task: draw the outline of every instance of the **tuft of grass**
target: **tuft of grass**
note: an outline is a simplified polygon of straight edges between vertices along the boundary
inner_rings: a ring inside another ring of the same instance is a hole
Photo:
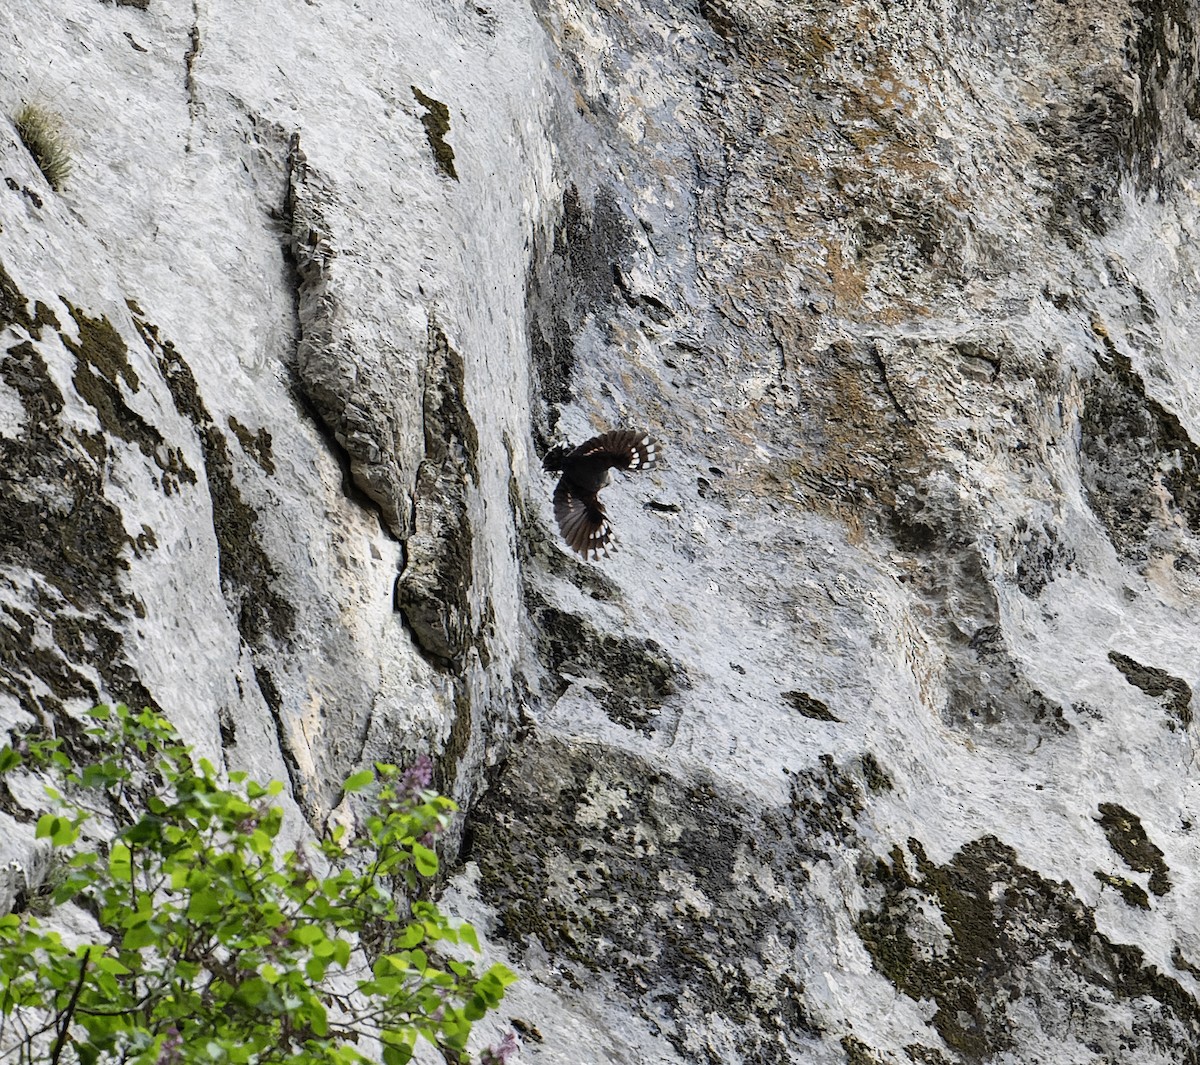
[[[57,191],[62,189],[72,170],[71,148],[61,128],[61,119],[57,114],[35,103],[25,102],[13,117],[18,134],[53,189]]]

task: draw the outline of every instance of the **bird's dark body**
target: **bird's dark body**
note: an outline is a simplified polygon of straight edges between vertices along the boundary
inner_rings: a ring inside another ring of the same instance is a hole
[[[570,482],[585,493],[598,493],[600,489],[611,483],[611,466],[607,456],[589,455],[570,462],[568,467],[564,469],[564,477],[569,478]]]
[[[651,468],[657,463],[660,447],[644,430],[611,430],[590,439],[575,449],[556,448],[547,454],[543,464],[545,469],[562,472],[554,493],[555,516],[567,544],[585,559],[597,559],[611,554],[616,545],[616,537],[597,493],[611,481],[611,469],[638,470]]]

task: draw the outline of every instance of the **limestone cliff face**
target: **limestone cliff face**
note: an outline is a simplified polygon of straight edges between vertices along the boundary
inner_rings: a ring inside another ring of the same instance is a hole
[[[0,134],[0,723],[59,723],[100,699],[160,705],[191,741],[235,767],[287,780],[300,817],[322,824],[344,776],[366,762],[437,753],[443,786],[469,807],[451,900],[526,977],[508,999],[530,1062],[1133,1063],[1200,1061],[1200,807],[1193,712],[1200,561],[1199,8],[1194,0],[946,2],[488,4],[32,1],[0,11],[0,105],[9,116],[28,98],[62,115],[76,166],[63,190],[52,191],[9,122]],[[582,565],[558,541],[539,457],[551,443],[622,423],[647,427],[666,442],[668,465],[606,492],[625,549],[611,563]],[[32,832],[15,800],[4,812],[7,847],[19,860]]]

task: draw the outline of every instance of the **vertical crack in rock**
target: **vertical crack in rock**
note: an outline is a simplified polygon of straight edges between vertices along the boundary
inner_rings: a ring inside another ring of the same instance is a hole
[[[879,971],[910,999],[932,1001],[938,1007],[931,1023],[962,1063],[982,1063],[1046,1035],[1092,1060],[1197,1062],[1200,1058],[1200,1005],[1179,983],[1161,973],[1136,946],[1117,943],[1098,931],[1093,911],[1080,902],[1070,884],[1048,880],[1018,863],[1016,851],[991,835],[965,845],[943,866],[930,861],[920,841],[909,839],[906,852],[898,845],[863,880],[875,899],[859,917],[855,928]]]
[[[192,23],[189,29],[189,44],[184,56],[185,70],[185,83],[189,120],[187,151],[191,151],[194,128],[200,107],[198,89],[195,73],[196,65],[203,50],[203,42],[200,27],[200,11],[199,0],[193,0],[192,11]]]
[[[915,426],[917,422],[896,396],[888,376],[888,368],[883,353],[878,345],[872,345],[871,352],[880,374],[883,388],[888,398],[892,404],[897,414],[910,426]]]
[[[1167,715],[1167,725],[1172,731],[1181,730],[1186,732],[1192,722],[1192,690],[1186,682],[1160,669],[1142,665],[1130,657],[1111,650],[1107,658],[1125,677],[1130,683],[1153,698],[1161,698]]]
[[[427,95],[414,85],[411,89],[415,99],[426,110],[421,120],[435,163],[444,174],[458,182],[458,177],[454,164],[455,153],[447,139],[450,129],[449,109],[446,104]]]
[[[395,601],[420,648],[443,668],[462,659],[476,631],[469,597],[473,578],[473,535],[469,512],[469,493],[478,483],[479,440],[476,428],[466,405],[464,367],[460,354],[452,348],[436,322],[430,322],[424,381],[423,406],[425,456],[418,467],[414,492],[412,532],[406,543],[406,561],[396,584]]]
[[[13,697],[24,710],[40,719],[48,713],[63,721],[60,712],[66,700],[98,701],[107,694],[138,706],[157,706],[127,661],[122,628],[131,616],[145,616],[142,604],[125,589],[126,550],[136,546],[125,530],[119,510],[104,497],[109,450],[103,433],[84,432],[60,420],[66,402],[39,348],[46,329],[74,352],[85,379],[94,367],[103,367],[115,380],[136,380],[125,358],[125,347],[104,319],[91,319],[77,310],[81,338],[76,342],[62,332],[55,314],[40,301],[30,315],[27,300],[0,265],[0,329],[11,327],[27,336],[0,354],[0,379],[17,394],[25,417],[18,431],[0,435],[0,655],[0,690]],[[113,426],[151,428],[128,409],[118,389],[101,399],[95,411],[108,432]],[[134,440],[145,443],[146,437],[132,431]],[[143,541],[143,550],[152,541],[152,530]],[[190,471],[181,463],[180,477]]]
[[[327,234],[304,221],[308,217],[320,218],[320,212],[309,202],[305,184],[308,179],[308,167],[298,131],[287,135],[281,127],[267,126],[285,146],[285,187],[280,219],[283,231],[282,249],[292,297],[295,346],[293,359],[286,368],[292,376],[291,391],[293,399],[321,435],[331,455],[341,467],[344,494],[362,508],[377,510],[391,533],[400,536],[381,504],[365,492],[356,478],[358,466],[334,430],[337,422],[326,419],[338,408],[338,397],[331,391],[321,392],[323,403],[319,404],[306,386],[300,367],[320,366],[320,351],[327,350],[334,341],[332,318],[335,302],[325,288],[327,273],[336,256]],[[252,116],[258,140],[262,122]]]
[[[297,132],[290,139],[287,162],[287,188],[284,205],[285,253],[295,269],[297,334],[295,367],[299,403],[315,412],[316,423],[332,433],[331,449],[337,457],[347,456],[352,483],[378,508],[387,530],[400,541],[408,537],[411,505],[401,467],[399,429],[386,395],[373,391],[370,383],[362,380],[368,371],[359,369],[364,361],[349,335],[337,324],[342,310],[331,275],[337,258],[323,206],[337,197],[310,168]]]
[[[283,699],[270,671],[256,663],[253,667],[257,686],[270,712],[274,726],[277,746],[288,772],[291,795],[302,805],[310,824],[316,826],[319,804],[294,752],[292,741],[286,726]]]

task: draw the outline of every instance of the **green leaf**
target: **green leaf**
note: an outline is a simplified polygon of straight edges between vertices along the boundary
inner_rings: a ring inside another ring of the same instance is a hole
[[[164,819],[157,816],[151,815],[144,815],[124,833],[125,838],[134,844],[153,843],[162,839],[164,834]]]
[[[324,1007],[318,1002],[313,1001],[310,1005],[308,1012],[308,1022],[314,1033],[320,1037],[325,1037],[328,1033],[328,1026],[327,1013]]]
[[[66,846],[74,842],[78,837],[78,832],[74,825],[66,818],[59,815],[46,814],[39,818],[36,830],[36,838],[49,838],[54,846],[59,847]]]
[[[315,957],[311,957],[304,963],[304,970],[309,979],[314,983],[317,983],[324,979],[326,971],[326,964],[321,960]]]
[[[109,856],[108,870],[113,879],[124,884],[130,879],[132,863],[131,852],[127,845],[121,842],[115,842],[111,848]]]
[[[492,966],[478,981],[476,985],[476,992],[483,997],[490,1008],[498,1006],[504,995],[505,988],[516,979],[515,975],[505,967],[497,964]]]
[[[447,1015],[440,1024],[442,1041],[448,1046],[455,1049],[461,1049],[465,1048],[471,1029],[471,1022],[465,1019],[465,1010],[463,1010],[464,1019],[455,1019],[447,1010]]]
[[[350,943],[340,938],[334,941],[335,947],[334,959],[342,968],[346,968],[349,962],[351,954]]]
[[[0,752],[0,775],[8,772],[12,769],[22,764],[23,760],[21,756],[15,752],[11,745],[6,745]]]
[[[467,923],[463,923],[458,928],[458,933],[460,941],[472,947],[474,951],[479,952],[481,948],[477,936],[477,934],[473,926]]]
[[[225,908],[226,898],[218,889],[204,888],[194,892],[189,901],[186,915],[189,921],[200,921],[215,914],[221,913]]]
[[[270,993],[270,986],[266,980],[259,978],[252,978],[243,982],[238,988],[233,997],[236,1002],[253,1007],[264,1001]]]
[[[436,852],[415,841],[412,845],[412,851],[416,867],[421,876],[430,877],[437,873],[438,863]]]
[[[104,955],[92,956],[92,965],[97,970],[115,975],[126,975],[132,971],[115,958]]]
[[[499,984],[502,989],[506,988],[514,983],[518,980],[518,975],[502,963],[494,963],[487,971],[484,978],[494,978]]]
[[[324,941],[327,937],[323,930],[315,924],[303,924],[296,927],[290,934],[292,939],[301,945],[310,946],[316,943]]]
[[[398,941],[397,946],[401,948],[409,948],[415,946],[424,941],[425,937],[425,930],[420,924],[414,923],[408,925]]]
[[[343,785],[343,790],[348,793],[359,792],[375,781],[375,774],[370,770],[364,770],[349,777]]]
[[[406,1065],[411,1060],[413,1053],[413,1048],[405,1044],[384,1043],[382,1050],[383,1065]]]
[[[149,921],[142,921],[126,929],[121,941],[121,948],[127,950],[139,950],[145,947],[156,943],[160,938],[158,932]]]

